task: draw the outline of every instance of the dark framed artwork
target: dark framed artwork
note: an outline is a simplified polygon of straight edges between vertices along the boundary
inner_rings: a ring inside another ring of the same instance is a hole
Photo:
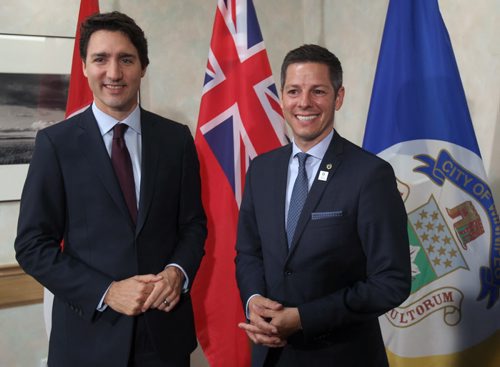
[[[34,146],[34,140],[37,132],[41,129],[56,123],[64,119],[74,38],[0,34],[0,46],[3,55],[0,59],[0,183],[0,201],[19,200]]]

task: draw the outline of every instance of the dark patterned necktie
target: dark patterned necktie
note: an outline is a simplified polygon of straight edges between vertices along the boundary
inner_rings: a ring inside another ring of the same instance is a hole
[[[111,155],[111,159],[114,170],[119,182],[121,189],[134,224],[136,223],[137,217],[137,205],[133,172],[131,158],[125,142],[124,135],[128,127],[128,125],[121,123],[117,123],[113,129],[113,135]]]
[[[301,152],[296,155],[299,162],[298,174],[294,184],[290,201],[287,219],[287,231],[288,247],[290,248],[298,221],[301,213],[308,194],[308,179],[305,167],[305,163],[309,155],[306,153]]]

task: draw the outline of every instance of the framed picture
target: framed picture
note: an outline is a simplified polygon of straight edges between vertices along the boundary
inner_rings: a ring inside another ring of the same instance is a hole
[[[19,200],[34,146],[34,141],[37,131],[45,127],[63,120],[64,118],[74,42],[74,38],[64,37],[30,36],[22,35],[0,34],[0,49],[2,49],[2,58],[0,58],[0,183],[0,201]]]

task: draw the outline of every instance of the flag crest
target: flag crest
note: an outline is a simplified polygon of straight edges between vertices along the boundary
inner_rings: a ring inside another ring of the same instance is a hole
[[[412,267],[412,288],[410,297],[401,305],[380,318],[387,349],[391,358],[391,366],[411,366],[416,357],[421,365],[437,365],[437,355],[442,366],[456,366],[457,361],[466,358],[468,348],[482,351],[476,365],[493,366],[500,361],[500,353],[490,347],[491,341],[500,339],[500,308],[499,304],[500,276],[500,221],[486,177],[450,39],[440,13],[437,0],[416,1],[390,0],[363,143],[364,148],[377,154],[392,164],[398,180],[398,185],[407,210]]]

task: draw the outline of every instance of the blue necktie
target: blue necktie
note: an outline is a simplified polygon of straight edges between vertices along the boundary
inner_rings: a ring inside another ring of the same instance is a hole
[[[296,227],[305,202],[308,194],[308,182],[307,173],[305,167],[305,163],[310,154],[301,152],[296,154],[299,162],[298,174],[294,184],[290,201],[287,219],[287,231],[288,247],[291,246]]]

